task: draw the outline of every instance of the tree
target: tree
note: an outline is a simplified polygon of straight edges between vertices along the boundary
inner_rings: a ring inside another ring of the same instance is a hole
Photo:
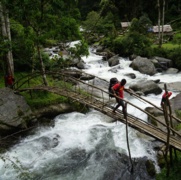
[[[165,12],[165,0],[162,0],[162,4],[161,5],[160,0],[157,0],[158,14],[158,35],[159,43],[159,47],[161,47],[163,42],[163,36],[164,26]]]
[[[11,78],[11,82],[14,77],[14,63],[12,54],[11,37],[10,25],[8,9],[0,2],[0,18],[1,22],[2,42],[1,42],[4,46],[3,53],[2,51],[1,57],[3,60],[3,65],[5,70],[5,74],[9,77],[7,78]],[[5,81],[5,85],[7,85],[6,83]]]
[[[6,4],[10,9],[10,14],[13,20],[24,27],[24,34],[22,33],[21,39],[24,40],[23,44],[26,45],[26,42],[31,48],[31,52],[38,54],[38,57],[41,68],[43,82],[46,86],[47,84],[45,69],[43,60],[41,50],[47,39],[56,39],[57,41],[61,41],[65,42],[68,40],[76,40],[78,37],[80,40],[80,35],[79,26],[77,22],[79,18],[79,12],[76,8],[77,1],[73,1],[69,0],[70,1],[56,0],[39,0],[41,1],[33,0],[18,0],[14,1],[8,0],[4,0]],[[33,54],[29,54],[33,56],[28,58],[33,60],[35,56]],[[17,36],[17,32],[13,35]],[[26,33],[26,37],[22,37],[25,35]]]
[[[82,55],[88,56],[89,52],[88,51],[88,46],[84,39],[83,39],[78,43],[74,45],[76,46],[69,48],[69,50],[71,53],[71,58],[75,59],[76,57],[80,62],[81,58],[81,54]]]

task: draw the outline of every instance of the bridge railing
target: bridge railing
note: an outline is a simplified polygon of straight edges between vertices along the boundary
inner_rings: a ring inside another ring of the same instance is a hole
[[[82,81],[81,78],[70,77],[73,81],[78,82],[75,87],[77,88],[78,87],[80,93],[83,89],[83,92],[85,92],[91,96],[91,98],[97,98],[101,101],[102,101],[104,107],[110,99],[109,96],[109,92],[103,88],[103,89],[96,86],[95,86],[97,79],[100,80],[105,81],[106,83],[106,87],[108,87],[108,82],[104,80],[99,78],[99,77],[94,76],[94,78],[90,80]],[[123,101],[124,101],[131,106],[136,107],[134,108],[138,109],[144,113],[149,117],[151,118],[158,123],[160,123],[163,127],[167,128],[167,124],[163,122],[162,122],[154,116],[148,112],[142,109],[138,106],[124,99]],[[146,102],[150,104],[150,105],[155,107],[159,110],[163,112],[163,110],[150,102],[142,98],[140,98],[141,100]],[[179,136],[181,136],[180,134],[171,127],[169,127],[173,134],[175,134]],[[99,97],[96,97],[95,92],[95,91],[99,91]],[[85,75],[89,76],[91,75],[83,72],[82,73],[83,77]],[[139,95],[134,94],[133,96],[137,97]],[[156,128],[158,128],[154,126],[155,125],[152,125]],[[139,120],[141,120],[140,118]],[[176,119],[177,121],[177,118]]]

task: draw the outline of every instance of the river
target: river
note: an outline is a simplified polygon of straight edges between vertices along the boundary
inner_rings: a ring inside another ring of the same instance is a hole
[[[118,167],[121,165],[119,154],[128,154],[127,147],[125,130],[125,125],[119,122],[109,123],[110,119],[111,118],[91,108],[88,113],[84,114],[76,112],[62,114],[54,118],[52,126],[41,126],[31,131],[28,136],[24,137],[16,144],[3,154],[1,154],[0,163],[0,180],[17,180],[21,179],[46,180],[115,180],[125,176],[124,174],[120,175]],[[84,71],[102,78],[109,81],[110,77],[116,77],[120,80],[123,78],[127,79],[126,87],[141,80],[153,80],[160,79],[161,82],[167,83],[180,81],[181,74],[174,75],[158,73],[153,76],[145,75],[133,70],[128,65],[132,62],[127,59],[120,58],[120,67],[116,73],[111,72],[107,62],[102,62],[102,57],[96,55],[90,51],[90,55],[83,58],[86,63],[87,67]],[[142,135],[134,129],[128,128],[129,134],[130,149],[132,158],[138,158],[147,157],[153,161],[158,173],[159,171],[156,160],[156,154],[148,137]],[[157,95],[150,94],[144,98],[159,106],[162,93],[156,96]],[[132,107],[128,107],[128,112],[142,118],[145,122],[148,118],[142,112],[137,110]],[[143,109],[149,105],[142,102],[129,96],[128,99],[133,103],[138,104]],[[126,76],[127,73],[133,73],[136,75],[136,79],[132,79]],[[173,92],[172,98],[177,94],[177,92]],[[141,176],[136,179],[142,179]]]

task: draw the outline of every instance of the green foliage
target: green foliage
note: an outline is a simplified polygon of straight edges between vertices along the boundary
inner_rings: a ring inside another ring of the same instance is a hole
[[[157,46],[158,47],[152,47],[153,51],[153,56],[156,56],[165,57],[166,59],[167,55],[167,49],[163,48],[164,47],[161,48]]]
[[[115,39],[113,44],[115,52],[122,56],[128,56],[132,54],[134,54],[142,56],[150,56],[151,50],[150,46],[151,44],[150,40],[145,36],[140,34],[137,32],[131,32],[122,38],[119,37]]]
[[[27,102],[32,109],[40,108],[50,105],[59,103],[63,102],[67,102],[67,98],[64,97],[59,95],[53,94],[48,92],[34,91],[32,93],[31,91],[31,95],[29,92],[23,92],[22,94],[25,98]]]
[[[180,131],[181,129],[181,123],[180,123],[174,128],[178,131]],[[181,117],[181,116],[180,115],[180,117]]]
[[[71,56],[73,59],[76,58],[80,60],[82,55],[88,56],[89,52],[88,51],[88,46],[85,40],[83,39],[80,41],[81,42],[74,45],[76,46],[69,48],[70,53],[71,51]]]
[[[180,120],[181,118],[181,110],[177,110],[176,113],[177,116]]]
[[[113,51],[114,50],[112,44],[113,46],[113,41],[116,39],[111,37],[112,36],[108,36],[103,38],[102,38],[100,42],[100,44],[106,47],[107,47],[111,48],[109,49]],[[121,38],[121,36],[118,36],[117,39]]]
[[[176,48],[172,50],[171,49],[169,55],[168,53],[168,58],[172,59],[174,63],[175,67],[177,67],[180,71],[181,69],[181,47],[177,48]]]
[[[45,91],[41,91],[36,90],[32,91],[26,91],[21,93],[25,98],[27,102],[33,110],[34,109],[39,108],[53,104],[56,104],[62,102],[66,102],[68,101],[67,98],[62,96],[51,93]],[[17,80],[19,80],[19,83],[17,84],[24,84],[20,87],[22,88],[26,88],[30,86],[35,86],[41,84],[42,84],[42,80],[41,76],[39,76],[28,81],[27,82],[28,78],[24,78],[24,77],[29,74],[22,72],[24,73],[19,73],[15,75]],[[55,85],[55,81],[51,77],[47,75],[47,79],[49,84],[51,85]],[[56,85],[59,86],[64,85],[64,83],[59,82],[56,82]],[[69,84],[67,84],[67,87],[71,88],[71,85]]]
[[[34,33],[32,29],[33,28],[27,27],[29,28],[24,27],[23,25],[16,21],[12,19],[11,22],[12,26],[11,24],[12,43],[12,47],[14,62],[16,72],[18,70],[30,70],[32,66],[32,58],[35,51],[34,47],[34,43],[33,39]]]
[[[106,16],[104,18],[102,24],[99,25],[102,26],[102,30],[101,33],[103,33],[105,35],[116,35],[115,32],[116,34],[116,29],[114,23],[113,24],[114,20],[114,15],[110,12],[108,12]]]
[[[166,50],[171,50],[175,49],[179,47],[179,46],[180,45],[171,43],[167,42],[169,43],[162,44],[162,48]]]
[[[40,64],[38,57],[38,56],[37,52],[32,58],[32,63],[30,67],[32,68],[30,69],[37,70],[37,71],[40,70],[41,67]],[[45,68],[48,70],[50,69],[51,63],[50,58],[49,60],[49,55],[45,53],[41,52],[41,56],[43,60]]]
[[[146,34],[148,33],[149,28],[153,27],[152,26],[152,23],[147,14],[145,14],[139,18],[139,24],[140,28],[138,29],[141,29],[141,33]]]
[[[9,50],[11,46],[11,42],[7,39],[4,37],[3,38],[0,34],[0,49],[1,49],[0,53],[0,57],[4,56]]]
[[[50,1],[46,1],[27,0],[23,2],[19,0],[13,1],[5,0],[2,5],[6,6],[9,11],[10,23],[11,27],[12,43],[13,57],[14,59],[15,71],[20,70],[20,71],[24,70],[28,71],[35,67],[40,69],[41,65],[38,59],[41,59],[37,55],[37,47],[41,47],[46,45],[50,45],[50,40],[55,42],[59,42],[61,41],[65,42],[74,40],[81,39],[81,35],[79,29],[80,12],[76,7],[76,1],[67,0],[66,2],[62,0]],[[4,40],[0,36],[0,43],[1,49],[0,56],[6,53],[10,46],[9,42]],[[45,60],[45,66],[49,66],[47,59],[43,54],[43,60]]]
[[[126,44],[127,41],[125,37],[117,37],[113,42],[113,51],[117,54],[123,55],[124,56],[128,56],[129,54],[129,47],[127,50],[125,42]]]
[[[70,17],[62,17],[59,26],[58,25],[55,35],[56,33],[56,39],[58,39],[64,42],[68,40],[70,41],[79,39],[81,38],[79,28],[79,26],[74,18]]]
[[[1,78],[0,83],[0,88],[5,87],[4,76],[3,72],[0,72],[0,80]]]
[[[162,169],[161,173],[157,174],[156,179],[157,180],[180,180],[181,178],[180,168],[181,166],[181,153],[177,151],[178,160],[176,159],[174,159],[173,164],[170,168],[170,172],[168,177],[167,173],[167,169],[166,168]]]
[[[181,45],[181,33],[178,33],[174,35],[173,39],[173,43]]]
[[[97,31],[99,24],[100,22],[101,24],[102,18],[98,13],[94,11],[90,11],[92,12],[89,12],[87,16],[85,21],[82,23],[84,24],[82,24],[85,30],[86,31],[97,32]]]
[[[130,32],[137,32],[141,34],[147,35],[149,28],[152,27],[152,23],[146,14],[142,16],[138,19],[134,18],[133,18],[131,22],[131,25],[129,29]]]
[[[115,28],[113,21],[114,21],[114,17],[112,13],[106,13],[108,14],[104,17],[101,17],[97,12],[93,11],[91,11],[87,16],[86,21],[83,22],[83,27],[84,27],[86,31],[93,33],[98,33],[99,35],[103,34],[106,35],[111,33],[114,32]]]
[[[131,22],[131,25],[129,29],[130,32],[140,32],[139,21],[137,18],[133,18]]]

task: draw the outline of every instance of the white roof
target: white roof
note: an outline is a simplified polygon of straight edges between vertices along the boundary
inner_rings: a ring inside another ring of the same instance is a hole
[[[163,25],[163,32],[172,32],[173,30],[171,26],[169,25]],[[156,32],[154,33],[159,32],[159,30],[158,26],[153,26],[153,32]],[[160,32],[162,32],[162,27],[160,24]]]
[[[121,22],[121,26],[124,28],[125,28],[131,25],[131,23],[129,22]]]

